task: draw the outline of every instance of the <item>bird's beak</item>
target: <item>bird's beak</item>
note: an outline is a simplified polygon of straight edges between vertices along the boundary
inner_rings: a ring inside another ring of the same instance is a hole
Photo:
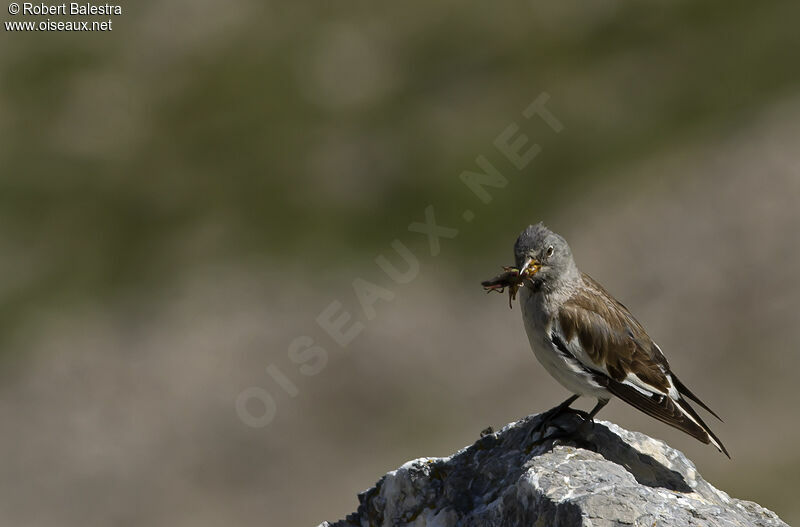
[[[534,259],[528,258],[524,263],[522,267],[519,272],[520,275],[528,279],[538,273],[541,268],[541,264]]]

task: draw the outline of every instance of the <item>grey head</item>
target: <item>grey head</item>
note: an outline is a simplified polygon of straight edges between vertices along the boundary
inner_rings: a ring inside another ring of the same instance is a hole
[[[580,279],[580,274],[576,266],[569,246],[564,238],[548,229],[542,222],[528,226],[517,238],[514,248],[516,266],[522,273],[527,272],[534,282],[541,285],[554,285],[562,281]]]

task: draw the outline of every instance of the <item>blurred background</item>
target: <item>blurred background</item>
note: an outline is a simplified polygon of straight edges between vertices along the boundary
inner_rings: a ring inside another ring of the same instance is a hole
[[[0,512],[3,524],[78,526],[316,525],[356,510],[356,494],[410,458],[448,455],[476,440],[480,430],[548,409],[568,396],[535,362],[516,307],[510,311],[505,296],[484,294],[479,283],[512,262],[512,243],[525,225],[542,220],[569,240],[580,266],[629,306],[660,344],[683,381],[726,420],[714,425],[734,460],[616,401],[600,416],[665,440],[691,457],[704,477],[723,490],[773,509],[788,523],[800,522],[800,467],[797,374],[800,369],[800,68],[800,4],[788,0],[753,3],[678,1],[365,3],[143,0],[124,7],[108,33],[9,33],[0,34]],[[508,179],[505,188],[487,188],[493,200],[485,205],[458,178],[483,155]],[[335,300],[365,327],[345,348],[336,343],[315,319]],[[541,148],[540,154],[520,171],[497,150],[494,140],[512,124]],[[420,263],[412,281],[398,286],[374,262],[380,253],[404,269],[390,243],[399,239]],[[459,230],[433,257],[426,235],[407,230],[431,205],[438,224]],[[379,285],[394,297],[376,300],[371,320],[359,305],[352,284],[357,278]],[[300,336],[310,337],[326,354],[304,365],[293,362],[288,348]],[[558,134],[539,117],[525,119],[521,112],[542,93],[563,128]],[[235,402],[242,392],[259,395],[238,410]],[[249,427],[242,415],[263,416],[262,427]]]

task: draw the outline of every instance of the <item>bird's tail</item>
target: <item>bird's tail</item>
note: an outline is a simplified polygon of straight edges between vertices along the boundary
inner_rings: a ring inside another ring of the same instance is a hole
[[[654,393],[646,394],[640,389],[635,388],[629,384],[619,382],[609,377],[603,377],[604,383],[609,391],[614,395],[649,415],[686,433],[706,444],[712,444],[729,458],[729,453],[722,443],[685,399],[679,393],[677,399],[673,398],[668,395]]]

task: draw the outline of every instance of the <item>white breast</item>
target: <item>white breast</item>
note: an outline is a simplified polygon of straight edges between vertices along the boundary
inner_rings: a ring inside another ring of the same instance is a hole
[[[541,295],[532,292],[530,288],[523,287],[520,292],[520,302],[524,325],[532,349],[534,354],[550,375],[571,392],[582,395],[606,399],[611,397],[608,391],[595,383],[577,363],[571,363],[557,350],[550,338],[553,320],[543,307]]]

